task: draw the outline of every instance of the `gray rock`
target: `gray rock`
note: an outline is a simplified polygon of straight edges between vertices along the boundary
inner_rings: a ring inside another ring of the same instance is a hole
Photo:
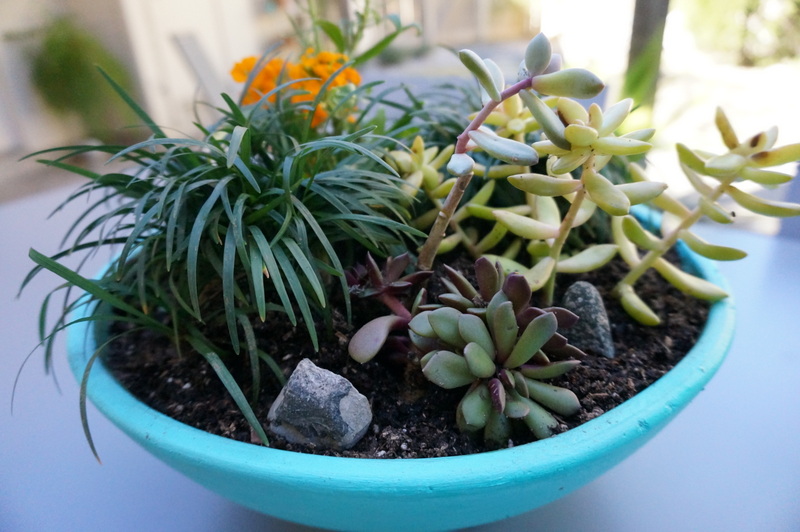
[[[609,319],[602,299],[597,289],[590,283],[583,281],[578,281],[570,286],[565,293],[561,306],[577,314],[581,318],[576,325],[568,329],[559,332],[568,338],[569,342],[585,352],[602,355],[608,358],[614,358],[615,350],[611,333]]]
[[[337,449],[348,449],[357,443],[366,432],[372,420],[371,407],[366,397],[359,393],[347,379],[327,370],[318,367],[307,359],[303,359],[298,365],[270,409],[268,416],[271,431],[294,443],[311,444],[319,447]]]

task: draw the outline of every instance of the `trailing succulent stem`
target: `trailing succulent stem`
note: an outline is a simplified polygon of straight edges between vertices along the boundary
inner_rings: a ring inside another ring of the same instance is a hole
[[[560,59],[551,53],[549,41],[540,33],[528,45],[517,83],[507,87],[497,65],[466,50],[459,53],[462,61],[476,77],[484,93],[484,105],[459,137],[447,168],[457,179],[444,203],[436,205],[435,216],[425,215],[432,223],[428,239],[420,252],[419,268],[430,268],[434,255],[452,249],[452,242],[461,242],[474,257],[485,255],[508,235],[515,239],[500,255],[488,255],[494,260],[500,261],[507,270],[523,273],[533,291],[546,287],[544,301],[552,305],[556,273],[580,273],[603,266],[617,253],[616,245],[603,243],[588,247],[571,256],[564,256],[564,245],[572,229],[588,221],[598,206],[613,217],[627,215],[631,205],[649,200],[664,190],[665,185],[654,183],[630,183],[616,185],[599,173],[615,156],[638,155],[648,151],[653,130],[640,130],[618,137],[615,132],[631,111],[632,100],[624,100],[604,111],[595,103],[587,109],[573,99],[595,96],[604,86],[591,72],[580,69],[560,70]],[[479,150],[513,167],[513,171],[494,170],[495,178],[507,178],[508,183],[523,193],[524,204],[499,208],[486,207],[496,182],[489,179],[472,200],[460,209],[456,209],[477,168],[468,150]],[[494,228],[482,238],[470,239],[469,231],[461,226],[464,214],[494,221]],[[549,156],[544,174],[529,171],[543,154]],[[561,197],[570,204],[562,218],[555,197]],[[531,145],[526,142],[526,134],[540,131],[540,139]],[[524,247],[532,267],[525,266],[517,257]],[[448,224],[453,231],[452,235],[444,237]],[[580,169],[580,177],[574,178],[572,172]],[[539,95],[552,96],[544,101]],[[485,125],[498,127],[494,132]]]
[[[603,266],[619,252],[631,269],[614,291],[625,309],[642,324],[657,325],[660,320],[635,293],[633,286],[642,274],[652,267],[677,288],[693,296],[713,301],[726,296],[723,290],[668,263],[663,257],[680,239],[698,254],[717,260],[735,260],[746,256],[741,250],[709,244],[689,230],[702,217],[729,224],[733,218],[718,202],[726,196],[745,209],[764,215],[782,217],[800,214],[799,205],[762,199],[739,188],[736,182],[745,180],[771,187],[792,180],[791,175],[766,169],[800,159],[800,143],[774,149],[778,129],[773,128],[740,143],[725,114],[719,109],[715,121],[728,151],[720,155],[690,149],[679,143],[677,147],[682,170],[700,196],[699,205],[691,210],[663,192],[667,185],[648,180],[642,168],[633,162],[625,163],[631,180],[617,184],[601,173],[615,156],[624,159],[648,152],[653,129],[644,129],[620,135],[615,134],[632,110],[633,101],[627,98],[603,110],[594,102],[587,108],[572,98],[591,97],[604,87],[591,73],[578,69],[559,70],[561,61],[552,53],[547,38],[540,34],[529,43],[517,82],[507,87],[497,65],[465,49],[458,56],[480,83],[484,104],[458,138],[446,169],[457,178],[444,202],[434,202],[434,208],[422,217],[431,226],[428,239],[420,252],[419,268],[429,269],[436,253],[447,252],[460,243],[474,257],[485,256],[524,276],[532,290],[544,289],[543,302],[552,305],[557,273],[583,273]],[[570,253],[564,248],[571,231],[591,219],[597,208],[610,215],[613,243],[597,242]],[[643,228],[630,213],[631,206],[647,202],[664,211],[661,237]],[[502,179],[523,193],[523,202],[516,205],[490,206]],[[481,173],[486,183],[459,209],[459,203],[474,175]],[[478,165],[467,151],[478,152],[505,163],[487,170],[485,165]],[[495,224],[483,236],[464,223],[469,216]],[[530,170],[546,155],[543,173]],[[527,134],[538,134],[538,139],[529,144]],[[511,167],[523,167],[522,172],[504,171]],[[638,255],[637,247],[648,251],[643,258]]]
[[[792,175],[765,169],[800,160],[800,143],[774,148],[777,137],[777,127],[740,142],[722,109],[717,109],[715,122],[728,151],[720,155],[691,149],[680,143],[676,147],[683,172],[699,195],[698,205],[691,210],[665,193],[652,202],[664,211],[660,237],[644,228],[632,215],[612,220],[612,232],[620,250],[621,255],[632,269],[616,286],[614,292],[630,315],[645,325],[657,325],[661,319],[636,295],[633,285],[646,271],[653,268],[678,289],[695,297],[712,301],[724,298],[727,294],[715,285],[681,270],[664,260],[664,254],[681,240],[692,250],[700,255],[716,260],[737,260],[745,257],[746,253],[739,249],[708,243],[690,230],[697,221],[704,218],[724,224],[733,222],[733,215],[719,203],[726,196],[741,207],[758,214],[776,217],[800,216],[800,204],[768,200],[743,191],[735,183],[749,181],[765,186],[775,186],[792,180]],[[639,184],[648,182],[643,169],[631,162],[630,174]],[[643,258],[639,256],[637,248],[647,250]]]

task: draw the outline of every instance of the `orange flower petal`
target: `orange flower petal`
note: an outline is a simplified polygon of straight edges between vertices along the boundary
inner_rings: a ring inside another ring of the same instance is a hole
[[[246,81],[250,73],[255,66],[257,59],[253,56],[246,58],[234,65],[234,66],[230,73],[235,82],[242,82]]]

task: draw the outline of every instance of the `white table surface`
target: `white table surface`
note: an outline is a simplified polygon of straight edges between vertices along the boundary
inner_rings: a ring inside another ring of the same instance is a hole
[[[704,227],[700,233],[716,242],[741,247],[753,255],[741,262],[719,264],[731,284],[737,307],[737,332],[733,347],[718,374],[692,404],[648,444],[623,463],[585,487],[545,507],[505,521],[476,528],[482,531],[528,530],[551,531],[800,531],[800,244],[800,239],[769,238],[728,228]],[[36,342],[38,306],[46,291],[57,284],[52,276],[43,276],[16,300],[17,287],[29,268],[28,247],[52,254],[73,216],[69,212],[49,220],[44,219],[69,189],[62,188],[0,205],[0,471],[0,532],[69,531],[300,531],[312,529],[266,517],[228,501],[176,473],[133,443],[91,408],[91,427],[104,465],[97,465],[83,437],[78,410],[78,389],[62,356],[56,356],[55,366],[61,392],[43,372],[40,353],[35,353],[20,376],[13,417],[10,413],[11,390],[17,370]]]

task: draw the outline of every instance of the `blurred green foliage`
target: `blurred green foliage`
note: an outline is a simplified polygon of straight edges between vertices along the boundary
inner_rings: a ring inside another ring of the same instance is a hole
[[[676,0],[675,8],[685,12],[688,27],[694,34],[699,46],[704,49],[728,54],[736,63],[745,66],[763,66],[800,55],[800,0]]]
[[[107,143],[122,135],[120,129],[135,122],[135,118],[127,106],[110,87],[97,70],[98,65],[111,75],[126,91],[131,92],[132,84],[131,77],[125,66],[110,53],[99,41],[68,18],[62,17],[53,20],[46,28],[40,45],[31,58],[32,81],[36,90],[50,108],[62,115],[75,114],[80,118],[85,134]]]

